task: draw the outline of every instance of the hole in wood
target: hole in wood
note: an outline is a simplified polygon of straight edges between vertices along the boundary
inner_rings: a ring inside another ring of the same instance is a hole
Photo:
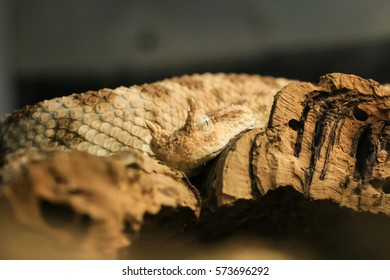
[[[299,121],[295,119],[291,119],[288,123],[288,126],[295,131],[297,131],[300,125],[300,122]]]
[[[41,199],[39,203],[41,210],[42,215],[44,219],[50,226],[57,227],[63,227],[69,224],[76,222],[82,226],[82,228],[87,228],[91,223],[91,219],[88,215],[82,214],[84,215],[79,215],[72,209],[70,205],[58,203],[54,203],[43,199]]]
[[[383,180],[378,178],[373,178],[375,179],[371,179],[369,182],[369,184],[370,184],[376,189],[382,189],[384,181]]]
[[[358,107],[359,106],[355,106],[353,110],[353,115],[356,120],[362,121],[366,121],[368,118],[368,116],[366,112]]]
[[[386,194],[390,194],[390,177],[387,177],[384,182],[383,187],[383,192]]]
[[[45,220],[50,226],[54,226],[55,227],[70,223],[73,219],[76,213],[70,208],[70,206],[63,204],[58,204],[42,199],[40,201],[40,206],[42,215]]]
[[[128,164],[127,163],[126,168],[133,169],[140,169],[140,167],[137,163],[133,162]]]
[[[371,140],[372,129],[370,126],[366,126],[363,131],[359,138],[355,155],[356,159],[355,168],[355,178],[359,179],[363,179],[367,178],[367,175],[370,175],[373,167],[374,161],[375,161],[374,156],[376,156],[375,152],[375,148]]]
[[[74,190],[70,190],[69,193],[69,194],[77,196],[78,195],[87,195],[87,194],[84,190],[78,189],[72,189]]]

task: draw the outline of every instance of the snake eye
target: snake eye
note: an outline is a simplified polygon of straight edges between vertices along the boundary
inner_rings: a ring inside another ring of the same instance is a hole
[[[212,122],[210,118],[206,115],[201,115],[196,118],[195,123],[197,128],[203,131],[205,131],[209,130],[212,126]]]

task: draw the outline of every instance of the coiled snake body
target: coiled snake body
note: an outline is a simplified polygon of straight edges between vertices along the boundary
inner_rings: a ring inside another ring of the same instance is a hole
[[[190,175],[200,166],[220,152],[232,138],[247,129],[266,125],[274,94],[290,81],[285,79],[241,74],[211,74],[207,73],[168,79],[162,81],[144,85],[92,91],[46,100],[13,112],[2,117],[0,121],[0,135],[1,139],[0,155],[2,159],[7,155],[21,149],[37,148],[43,150],[65,150],[74,149],[100,156],[104,156],[132,149],[137,149],[151,156],[156,156],[165,163]]]

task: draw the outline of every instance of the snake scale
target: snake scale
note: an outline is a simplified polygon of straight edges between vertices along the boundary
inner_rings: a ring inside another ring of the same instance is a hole
[[[219,153],[228,143],[233,138],[243,131],[251,128],[265,126],[267,122],[274,94],[290,81],[286,79],[243,74],[218,74],[204,73],[171,78],[153,83],[113,89],[103,89],[46,100],[23,108],[6,115],[0,119],[0,151],[1,161],[7,155],[20,150],[35,148],[42,150],[77,150],[100,156],[104,156],[132,149],[136,149],[190,175],[201,165]]]

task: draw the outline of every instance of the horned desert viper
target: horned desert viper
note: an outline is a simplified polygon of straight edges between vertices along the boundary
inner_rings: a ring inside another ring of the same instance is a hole
[[[134,148],[152,156],[156,156],[165,163],[190,175],[193,171],[220,152],[231,139],[243,131],[256,126],[266,126],[274,94],[290,81],[285,79],[242,74],[213,74],[207,73],[168,79],[154,83],[94,91],[46,100],[13,112],[2,117],[0,121],[1,144],[0,151],[1,158],[17,150],[35,147],[42,150],[65,150],[74,149],[100,156],[104,156]]]

